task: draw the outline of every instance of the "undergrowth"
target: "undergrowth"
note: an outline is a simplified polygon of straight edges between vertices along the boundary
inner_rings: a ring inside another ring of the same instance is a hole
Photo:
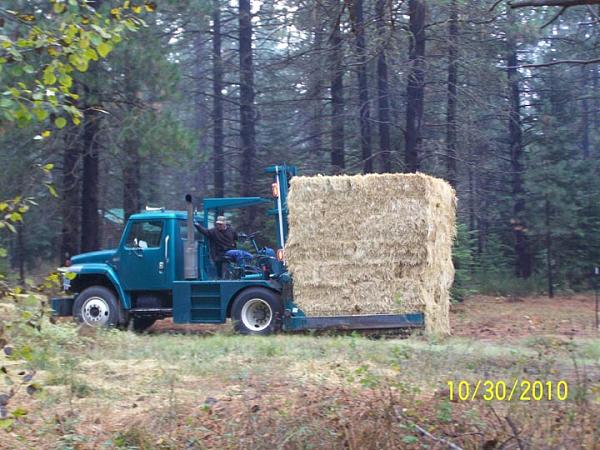
[[[353,449],[447,447],[449,442],[461,448],[519,448],[557,447],[562,448],[592,447],[598,438],[600,384],[595,374],[600,373],[600,348],[596,339],[527,338],[519,341],[490,343],[468,338],[430,339],[417,336],[406,339],[373,340],[357,334],[336,336],[288,335],[253,337],[217,333],[212,335],[174,334],[139,335],[117,330],[83,331],[67,321],[30,331],[31,358],[28,365],[38,373],[43,390],[36,398],[20,397],[28,413],[14,422],[8,432],[0,431],[0,448],[121,448],[126,449],[227,448],[349,448]],[[447,381],[511,380],[515,379],[566,380],[570,384],[568,401],[516,402],[450,401]]]

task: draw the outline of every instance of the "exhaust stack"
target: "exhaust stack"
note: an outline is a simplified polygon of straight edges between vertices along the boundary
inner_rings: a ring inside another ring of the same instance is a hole
[[[198,243],[194,238],[194,222],[193,217],[194,213],[193,209],[192,196],[188,193],[185,197],[187,208],[187,237],[184,250],[184,277],[189,280],[194,279],[198,279]]]

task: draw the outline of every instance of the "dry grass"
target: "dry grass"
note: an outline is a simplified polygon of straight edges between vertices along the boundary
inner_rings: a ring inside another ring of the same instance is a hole
[[[241,449],[358,449],[445,448],[441,438],[463,448],[597,448],[600,418],[600,347],[598,339],[590,336],[529,336],[481,341],[471,335],[440,340],[424,338],[373,340],[357,335],[332,336],[284,335],[269,337],[246,337],[223,334],[213,327],[212,334],[168,334],[136,335],[130,332],[104,331],[83,335],[73,325],[65,324],[47,327],[34,338],[30,365],[38,370],[37,380],[45,387],[34,399],[22,391],[9,407],[22,407],[29,411],[7,430],[0,430],[0,448],[15,449],[178,449],[182,448]],[[447,381],[511,380],[517,377],[531,380],[568,381],[571,393],[567,401],[486,402],[480,399],[451,403]],[[567,304],[557,320],[580,320],[590,299],[569,302],[563,298],[541,306],[541,300],[518,302],[519,313],[550,323],[557,314],[551,305]],[[483,318],[478,311],[486,308],[489,316],[501,316],[506,305],[496,300],[454,314],[456,330]]]
[[[478,448],[491,441],[516,443],[506,417],[518,425],[520,438],[536,449],[549,442],[566,448],[593,447],[595,423],[600,417],[594,393],[599,384],[585,381],[582,372],[575,374],[563,348],[551,342],[506,347],[457,338],[440,344],[421,339],[374,341],[352,336],[330,337],[290,336],[258,339],[216,335],[203,338],[195,336],[135,336],[128,333],[110,333],[83,339],[77,354],[70,352],[60,361],[51,362],[39,378],[54,382],[33,402],[24,395],[17,399],[30,411],[9,432],[0,435],[4,448],[260,448],[344,448],[369,449],[435,446],[436,442],[416,431],[415,424],[464,448]],[[448,402],[447,380],[508,379],[517,376],[568,380],[573,389],[584,389],[586,394],[566,402]],[[599,359],[592,362],[587,354],[586,376],[590,376]],[[572,347],[585,349],[584,341]],[[67,358],[74,358],[74,364],[64,363]]]
[[[428,333],[449,334],[450,330],[448,321],[449,291],[454,273],[451,257],[452,242],[455,234],[455,193],[446,182],[421,174],[371,174],[369,175],[299,177],[293,179],[288,200],[290,233],[286,248],[287,261],[295,280],[294,293],[296,302],[307,314],[318,315],[394,313],[424,311]]]

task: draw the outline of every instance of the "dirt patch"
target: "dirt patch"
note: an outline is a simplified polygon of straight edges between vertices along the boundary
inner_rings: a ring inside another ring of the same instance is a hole
[[[502,297],[475,295],[462,302],[451,306],[451,323],[453,335],[480,338],[486,340],[496,340],[510,338],[521,338],[529,336],[557,335],[567,337],[597,337],[595,326],[595,297],[593,293],[586,294],[566,295],[557,296],[551,299],[544,296],[534,296],[516,300],[509,297]],[[169,318],[155,323],[148,331],[149,334],[176,333],[212,336],[217,333],[232,333],[231,323],[213,325],[209,324],[200,325],[176,324]]]
[[[515,300],[507,297],[473,296],[461,303],[452,305],[451,310],[451,322],[453,335],[475,337],[487,340],[496,340],[532,336],[555,335],[570,337],[578,336],[585,337],[593,337],[598,335],[595,326],[595,298],[593,294],[578,294],[569,296],[558,296],[551,298],[540,296],[529,297],[519,300]]]
[[[168,318],[157,322],[146,331],[150,334],[157,334],[164,333],[177,334],[175,333],[185,334],[204,335],[209,336],[218,333],[225,333],[233,330],[230,323],[220,324],[174,324],[172,318]]]

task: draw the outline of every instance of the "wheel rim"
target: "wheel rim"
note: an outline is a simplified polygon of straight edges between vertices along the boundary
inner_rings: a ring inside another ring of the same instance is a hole
[[[273,313],[271,307],[265,300],[259,298],[255,298],[246,302],[243,307],[241,313],[241,319],[245,327],[253,331],[261,331],[267,328],[272,323]]]
[[[91,297],[84,302],[81,311],[81,315],[85,324],[92,326],[103,326],[107,324],[109,319],[110,311],[108,303],[102,297]]]

